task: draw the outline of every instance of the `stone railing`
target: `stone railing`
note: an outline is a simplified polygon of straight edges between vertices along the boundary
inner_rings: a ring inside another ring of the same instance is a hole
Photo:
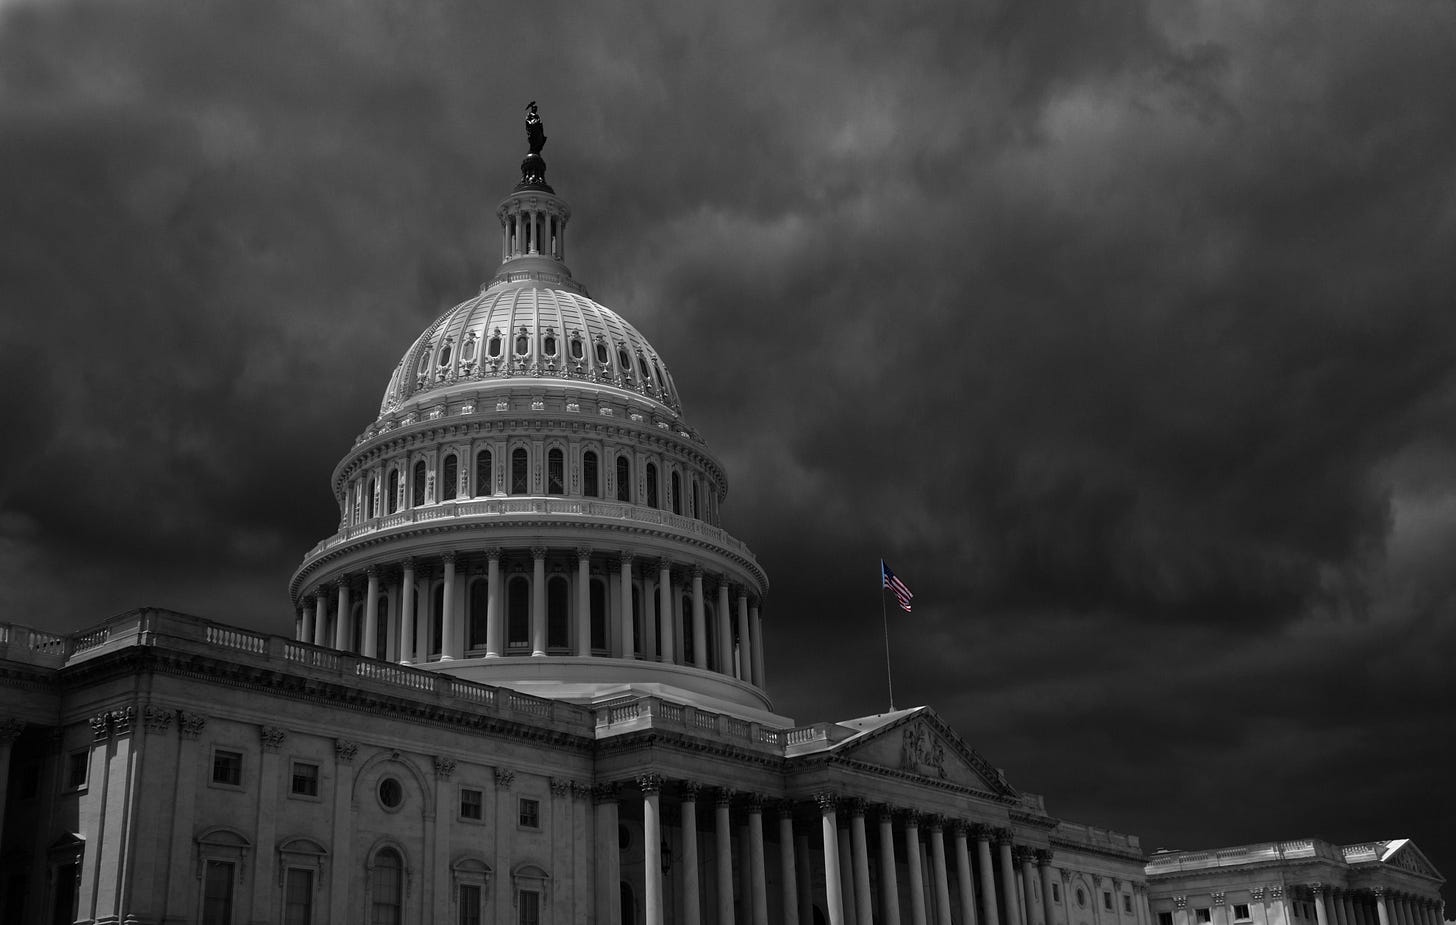
[[[1059,822],[1053,834],[1056,839],[1093,848],[1108,849],[1121,852],[1141,853],[1140,841],[1138,837],[1098,827],[1066,822]]]
[[[1315,839],[1260,843],[1214,850],[1181,852],[1173,851],[1156,854],[1147,860],[1146,871],[1149,875],[1174,872],[1236,866],[1292,859],[1307,859],[1319,857],[1337,861],[1345,859],[1343,852],[1334,845]]]
[[[485,518],[523,516],[559,516],[572,519],[591,518],[655,525],[707,541],[756,563],[748,547],[725,530],[701,520],[659,509],[608,500],[552,497],[517,497],[466,499],[436,503],[377,517],[355,525],[342,527],[335,535],[320,542],[305,557],[311,558],[339,545],[358,538],[410,525],[455,518]]]

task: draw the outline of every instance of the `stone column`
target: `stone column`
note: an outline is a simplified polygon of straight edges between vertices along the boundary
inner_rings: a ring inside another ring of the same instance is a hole
[[[670,562],[665,558],[659,558],[658,563],[658,603],[660,634],[658,642],[659,650],[659,660],[677,664],[674,630],[675,624]]]
[[[736,602],[737,610],[739,640],[739,678],[748,683],[753,683],[751,640],[749,630],[748,601],[746,591],[739,589]]]
[[[967,840],[968,826],[963,820],[955,820],[953,837],[955,857],[957,870],[958,888],[961,910],[961,925],[977,925],[977,914],[975,904],[972,873]]]
[[[1270,925],[1266,909],[1265,897],[1266,889],[1262,886],[1256,886],[1250,890],[1251,902],[1250,907],[1254,925]],[[1155,920],[1148,899],[1146,887],[1144,889],[1142,898],[1145,917],[1149,925],[1154,925]]]
[[[533,573],[531,595],[530,636],[532,656],[537,657],[545,656],[547,647],[546,630],[546,574],[545,570],[547,549],[537,545],[531,549],[533,560]]]
[[[826,905],[830,925],[845,925],[844,912],[840,887],[841,879],[837,839],[836,796],[830,792],[822,792],[815,795],[821,814],[821,841],[825,867]],[[720,584],[720,600],[724,605],[724,616],[726,617],[727,586]],[[727,627],[726,619],[721,621],[719,625]]]
[[[1325,899],[1325,890],[1323,884],[1318,882],[1314,882],[1309,885],[1315,904],[1318,925],[1331,925],[1328,914]]]
[[[1022,878],[1023,898],[1025,905],[1027,925],[1046,925],[1037,915],[1035,899],[1036,882],[1032,867],[1034,852],[1029,848],[1023,848],[1016,853],[1020,864]]]
[[[683,852],[683,920],[686,925],[701,925],[701,904],[699,878],[699,859],[697,829],[697,799],[700,788],[698,784],[685,781],[682,785],[680,805]]]
[[[928,837],[930,850],[931,874],[935,897],[938,923],[952,923],[948,875],[944,846],[943,823],[939,816],[930,818]]]
[[[1040,877],[1043,918],[1045,925],[1057,925],[1054,919],[1053,910],[1053,902],[1052,873],[1051,862],[1053,858],[1053,851],[1046,849],[1039,849],[1033,852]],[[1136,919],[1142,919],[1139,914]]]
[[[365,619],[363,649],[361,654],[369,658],[375,658],[378,646],[378,566],[371,565],[366,568],[367,579],[365,609]]]
[[[734,893],[732,871],[731,818],[730,810],[732,793],[726,789],[719,789],[715,809],[715,833],[716,889],[718,912],[717,925],[734,925]]]
[[[1336,917],[1341,925],[1355,925],[1352,902],[1350,892],[1344,889],[1339,889],[1335,891]]]
[[[856,798],[849,801],[851,846],[853,869],[855,904],[858,925],[873,925],[874,918],[867,848],[867,839],[864,819],[866,804],[863,799]]]
[[[631,659],[636,657],[637,645],[633,631],[632,596],[632,571],[633,553],[623,552],[619,560],[620,582],[620,614],[621,658]]]
[[[302,599],[301,613],[302,617],[302,625],[299,642],[312,643],[315,638],[315,621],[316,595],[305,595]]]
[[[917,811],[907,810],[903,815],[903,832],[905,849],[907,857],[907,889],[911,902],[912,925],[927,925],[925,902],[925,890],[921,862],[920,842],[918,829],[919,815]]]
[[[729,587],[725,576],[719,580],[717,591],[717,626],[719,658],[718,672],[731,676],[734,676],[731,630],[731,621],[729,595]]]
[[[698,668],[707,669],[707,644],[706,621],[703,587],[703,574],[700,566],[694,565],[691,571],[693,635],[693,664]]]
[[[259,727],[261,753],[257,783],[258,794],[254,829],[258,844],[274,844],[277,818],[277,787],[280,775],[278,768],[280,760],[279,750],[286,737],[286,731],[280,727],[265,725]],[[268,906],[276,881],[270,876],[255,876],[253,880],[252,917],[255,922],[265,922],[269,919]]]
[[[649,774],[639,777],[638,782],[643,794],[645,891],[644,900],[646,925],[663,925],[664,920],[663,909],[660,812],[659,802],[662,780],[661,775]],[[543,562],[542,557],[537,558],[538,563]]]
[[[599,925],[622,925],[620,913],[620,865],[618,831],[618,810],[615,785],[603,785],[593,789],[595,809],[595,922]]]
[[[748,817],[750,872],[750,880],[752,887],[752,925],[768,925],[767,892],[764,845],[762,825],[762,797],[753,793],[748,800]]]
[[[400,601],[399,605],[400,619],[398,653],[398,659],[401,664],[412,664],[415,660],[415,614],[414,610],[415,598],[415,579],[413,559],[404,559],[399,595]]]
[[[462,655],[460,630],[455,611],[456,555],[452,550],[443,554],[441,637],[441,660],[454,660]]]
[[[900,925],[900,915],[897,876],[895,864],[893,822],[893,807],[881,806],[878,812],[879,838],[879,869],[882,894],[882,913],[886,925]]]
[[[4,820],[11,758],[14,742],[24,730],[26,725],[24,721],[12,718],[0,719],[0,832],[4,832]]]
[[[576,603],[576,642],[575,651],[577,656],[584,657],[590,656],[591,652],[590,574],[590,548],[578,548],[576,552],[577,558]]]
[[[1020,911],[1018,899],[1015,871],[1012,854],[1012,832],[1008,829],[997,829],[996,834],[996,841],[998,849],[999,868],[1002,876],[1003,898],[1006,906],[1005,913],[1005,925],[1017,925],[1020,921]],[[1322,921],[1319,925],[1327,925]]]
[[[795,853],[796,879],[798,886],[798,914],[800,925],[812,924],[814,920],[813,889],[810,840],[810,823],[806,822],[803,826],[795,825]]]
[[[846,925],[858,925],[857,921],[855,888],[853,880],[853,863],[850,831],[846,828],[837,828],[836,835],[840,877],[840,895]]]
[[[977,824],[972,826],[971,833],[976,842],[979,874],[983,925],[1001,925],[995,891],[994,876],[992,872],[992,857],[990,846],[993,830],[989,825]]]
[[[327,627],[328,608],[327,597],[328,586],[321,583],[315,596],[316,608],[313,643],[318,646],[328,646]]]
[[[767,684],[764,663],[764,648],[762,636],[762,622],[758,604],[751,604],[750,609],[750,620],[752,636],[753,668],[754,683],[761,688],[766,688]]]
[[[351,624],[349,579],[345,576],[338,581],[337,602],[337,609],[335,617],[335,632],[334,647],[341,651],[349,649]]]
[[[500,571],[501,549],[496,547],[486,549],[487,566],[486,639],[486,658],[501,657],[504,651],[503,588]]]
[[[792,802],[785,800],[779,804],[779,822],[780,868],[782,895],[782,915],[785,925],[799,925],[798,904],[798,890],[794,841],[793,806]]]

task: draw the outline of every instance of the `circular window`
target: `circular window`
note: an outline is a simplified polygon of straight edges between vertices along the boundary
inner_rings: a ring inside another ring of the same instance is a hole
[[[403,803],[403,787],[397,779],[390,777],[386,777],[380,780],[378,787],[378,797],[382,805],[388,809],[396,809]]]
[[[1076,901],[1079,907],[1086,907],[1086,895],[1083,889],[1079,888],[1076,891]]]

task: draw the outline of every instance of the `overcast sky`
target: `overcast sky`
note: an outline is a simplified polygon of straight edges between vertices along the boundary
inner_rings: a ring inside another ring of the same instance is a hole
[[[917,594],[915,615],[890,614],[897,706],[930,703],[1019,788],[1045,794],[1051,814],[1142,835],[1144,846],[1197,848],[1311,836],[1346,842],[1409,836],[1456,876],[1456,808],[1451,795],[1456,609],[1456,3],[1355,0],[813,2],[616,5],[583,3],[0,1],[0,388],[9,399],[0,464],[0,619],[68,631],[138,605],[163,606],[285,634],[293,630],[285,583],[306,550],[336,527],[329,473],[374,415],[392,368],[419,330],[490,277],[500,250],[494,207],[519,178],[524,102],[540,101],[550,182],[574,207],[567,254],[576,278],[645,333],[671,366],[692,423],[729,470],[726,526],[756,550],[774,585],[765,608],[770,688],[779,710],[807,723],[886,709],[878,557],[887,558]]]

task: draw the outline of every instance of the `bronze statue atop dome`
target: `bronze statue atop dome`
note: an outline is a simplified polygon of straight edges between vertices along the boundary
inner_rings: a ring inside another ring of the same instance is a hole
[[[553,192],[544,177],[545,165],[540,152],[547,140],[535,100],[526,105],[526,127],[529,152],[522,164],[522,179],[516,190],[539,189],[548,192]]]

